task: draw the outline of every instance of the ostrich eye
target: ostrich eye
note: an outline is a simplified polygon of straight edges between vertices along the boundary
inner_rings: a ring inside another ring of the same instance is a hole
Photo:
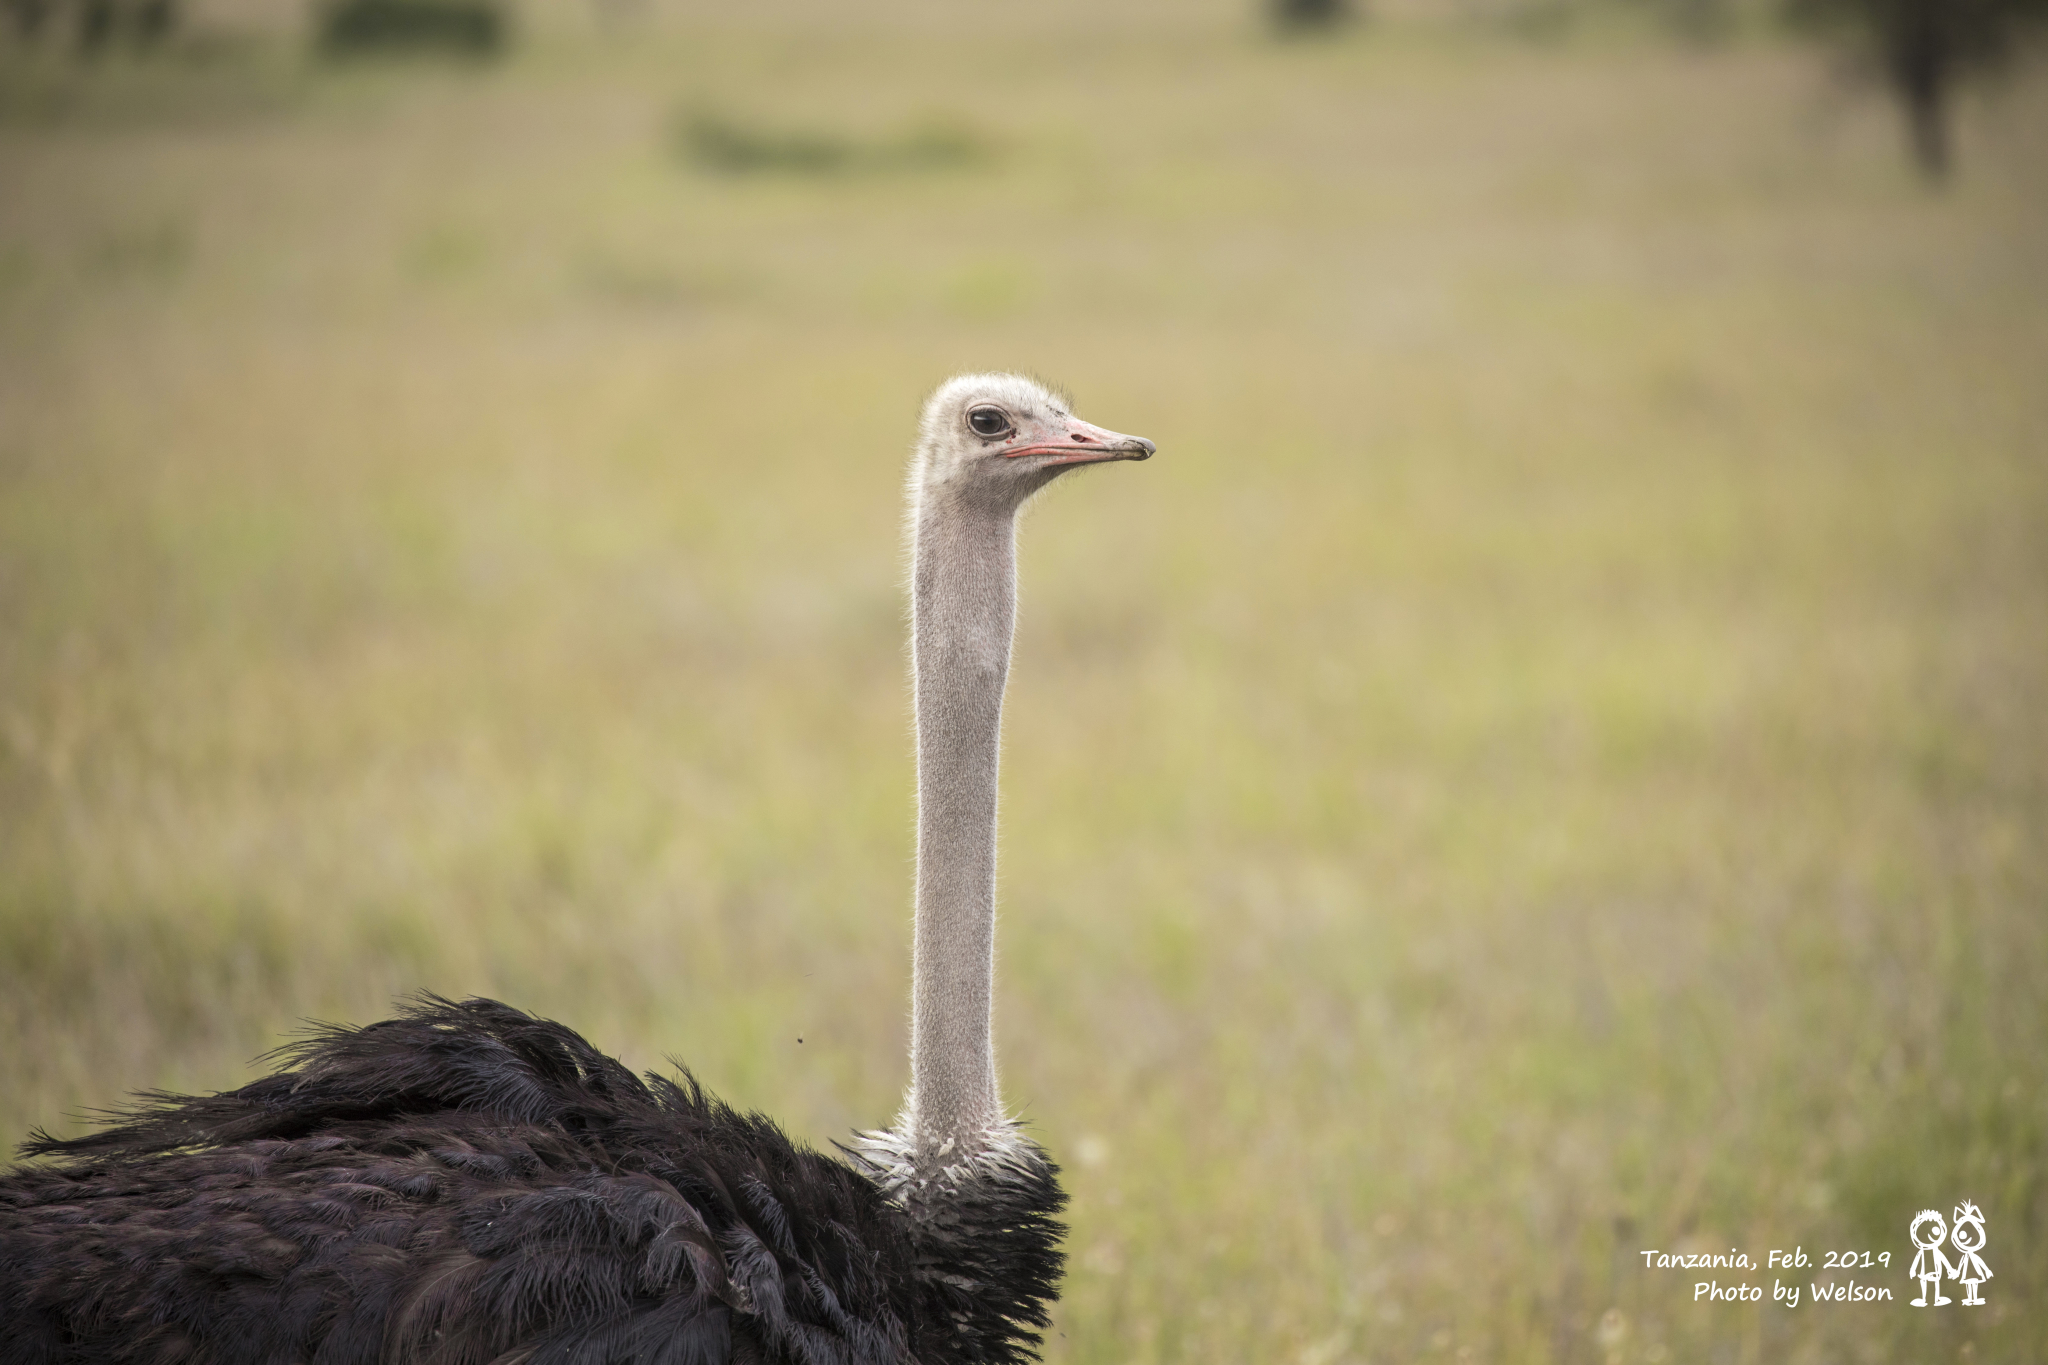
[[[977,434],[984,437],[992,437],[1000,435],[1009,429],[1010,423],[1008,417],[1002,410],[992,407],[979,407],[970,411],[967,418],[970,428]]]

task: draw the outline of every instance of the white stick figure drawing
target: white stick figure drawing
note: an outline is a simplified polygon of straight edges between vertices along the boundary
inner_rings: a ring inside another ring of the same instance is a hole
[[[1941,1214],[1931,1209],[1924,1209],[1914,1217],[1908,1234],[1918,1250],[1910,1269],[1910,1274],[1922,1282],[1922,1297],[1911,1301],[1913,1306],[1927,1306],[1929,1298],[1936,1305],[1950,1304],[1953,1300],[1939,1295],[1939,1283],[1944,1270],[1952,1278],[1956,1278],[1956,1268],[1948,1262],[1940,1249],[1947,1236],[1947,1229]]]
[[[1994,1275],[1978,1254],[1986,1242],[1983,1213],[1973,1203],[1966,1201],[1954,1209],[1954,1226],[1950,1240],[1960,1254],[1959,1264],[1951,1269],[1951,1276],[1964,1282],[1969,1290],[1963,1304],[1974,1306],[1985,1302],[1978,1295],[1978,1284]]]

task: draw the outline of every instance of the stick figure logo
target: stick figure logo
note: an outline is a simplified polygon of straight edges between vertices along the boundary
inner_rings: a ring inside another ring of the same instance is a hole
[[[1913,1306],[1945,1305],[1953,1301],[1939,1294],[1940,1281],[1945,1270],[1953,1279],[1954,1267],[1949,1264],[1941,1250],[1947,1235],[1947,1229],[1941,1214],[1933,1209],[1922,1209],[1910,1224],[1909,1235],[1917,1251],[1908,1272],[1922,1283],[1921,1296],[1911,1301]]]
[[[1965,1306],[1981,1305],[1984,1301],[1979,1295],[1978,1286],[1994,1274],[1979,1255],[1987,1240],[1983,1214],[1973,1203],[1966,1201],[1954,1208],[1950,1241],[1958,1253],[1958,1261],[1951,1275],[1965,1284],[1968,1292],[1963,1302]]]
[[[1968,1290],[1963,1305],[1976,1307],[1984,1302],[1978,1292],[1979,1285],[1993,1275],[1979,1254],[1986,1242],[1984,1215],[1973,1202],[1965,1201],[1953,1208],[1953,1231],[1936,1209],[1922,1209],[1913,1219],[1908,1232],[1916,1251],[1908,1273],[1921,1282],[1921,1297],[1911,1300],[1912,1306],[1947,1305],[1954,1301],[1940,1294],[1941,1278],[1964,1282]],[[1946,1241],[1958,1252],[1959,1261],[1951,1262],[1942,1249]]]

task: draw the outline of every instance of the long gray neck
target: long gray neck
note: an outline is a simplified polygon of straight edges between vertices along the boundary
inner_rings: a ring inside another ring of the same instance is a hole
[[[913,659],[919,789],[911,1084],[908,1131],[920,1155],[972,1151],[1003,1119],[997,1091],[991,1023],[1000,722],[1015,612],[1015,508],[974,505],[939,493],[921,499],[913,532]]]

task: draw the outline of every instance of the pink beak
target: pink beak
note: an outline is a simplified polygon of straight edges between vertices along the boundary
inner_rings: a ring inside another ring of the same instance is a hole
[[[1035,440],[1030,443],[1005,449],[1001,453],[1005,459],[1030,455],[1045,455],[1050,457],[1048,464],[1061,465],[1147,459],[1157,451],[1154,443],[1144,438],[1113,432],[1077,419],[1067,419],[1065,440]]]

